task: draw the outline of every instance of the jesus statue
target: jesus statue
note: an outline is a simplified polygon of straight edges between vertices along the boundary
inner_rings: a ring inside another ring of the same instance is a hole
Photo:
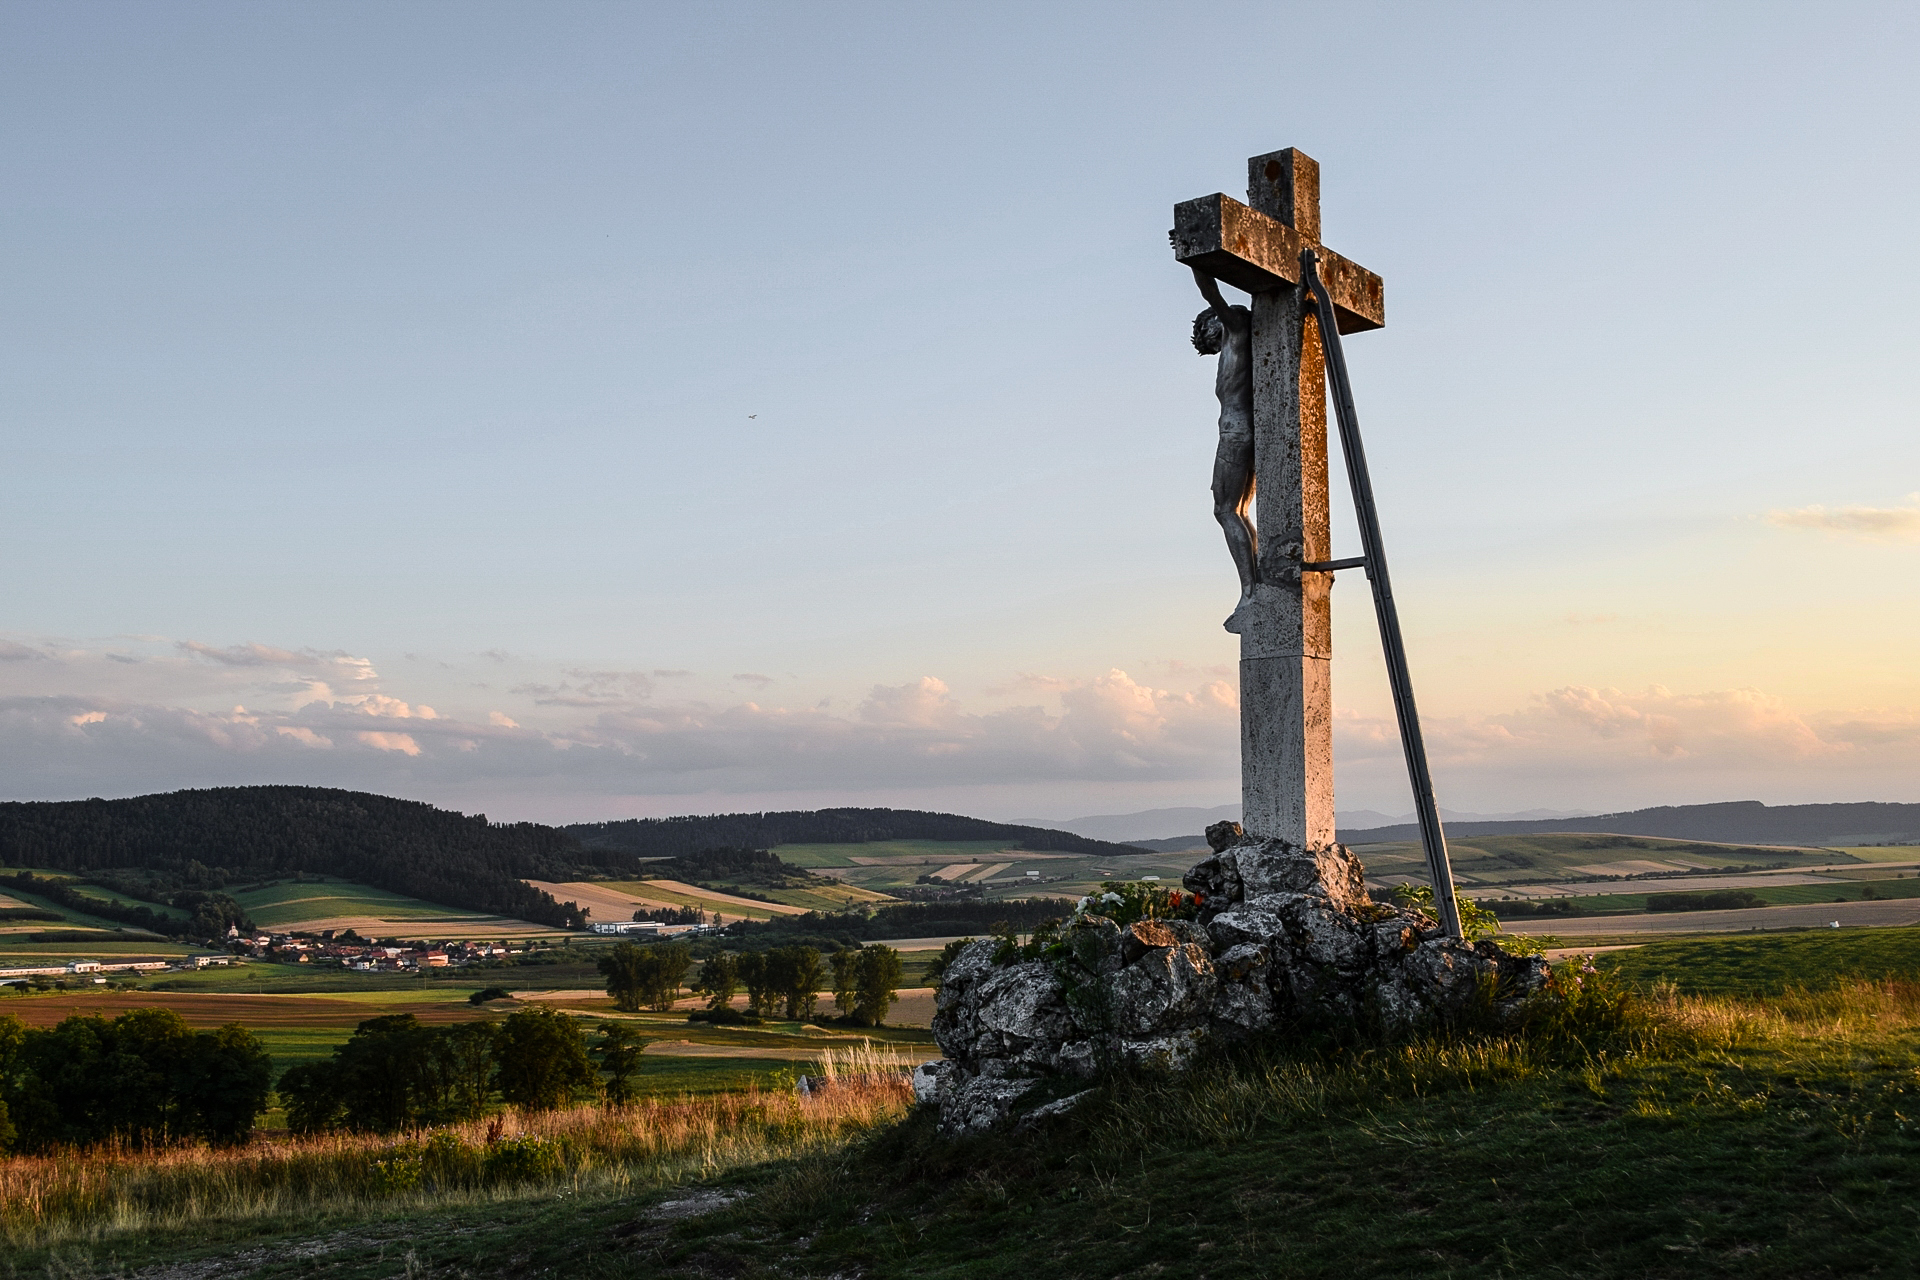
[[[1201,355],[1217,355],[1216,394],[1220,404],[1219,437],[1212,479],[1214,514],[1223,531],[1240,580],[1241,598],[1224,625],[1229,632],[1238,632],[1241,610],[1249,604],[1259,577],[1256,530],[1246,515],[1255,494],[1255,464],[1251,343],[1252,317],[1247,307],[1225,303],[1215,279],[1198,268],[1193,268],[1197,285],[1210,306],[1195,317],[1191,343]]]

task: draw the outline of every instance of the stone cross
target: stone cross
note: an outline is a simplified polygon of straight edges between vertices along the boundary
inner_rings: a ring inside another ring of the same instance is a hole
[[[1335,840],[1332,742],[1330,599],[1330,557],[1326,375],[1320,335],[1301,270],[1302,249],[1313,249],[1342,335],[1384,326],[1382,279],[1320,245],[1319,164],[1291,148],[1250,158],[1247,204],[1220,193],[1176,205],[1171,237],[1177,261],[1251,294],[1256,505],[1259,582],[1235,621],[1240,633],[1243,825],[1251,836],[1284,839],[1306,848],[1325,848]]]

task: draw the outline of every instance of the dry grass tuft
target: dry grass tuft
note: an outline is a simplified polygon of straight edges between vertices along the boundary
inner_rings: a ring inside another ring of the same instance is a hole
[[[639,1189],[711,1177],[731,1169],[820,1150],[902,1115],[911,1101],[911,1089],[897,1074],[884,1081],[847,1070],[859,1058],[840,1057],[838,1086],[809,1096],[759,1091],[532,1114],[514,1113],[399,1137],[335,1133],[221,1150],[194,1145],[150,1152],[111,1147],[0,1160],[0,1240],[14,1247],[99,1239],[116,1233],[184,1227],[211,1219],[268,1219],[348,1211],[375,1203],[452,1205],[514,1197],[536,1188]]]

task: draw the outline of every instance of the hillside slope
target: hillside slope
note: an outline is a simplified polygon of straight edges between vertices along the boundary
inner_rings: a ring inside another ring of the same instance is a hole
[[[524,883],[528,879],[570,881],[582,870],[627,868],[629,859],[584,851],[575,840],[558,830],[529,823],[502,825],[412,801],[326,788],[259,786],[186,791],[116,800],[0,803],[0,865],[86,873],[127,867],[167,873],[187,883],[224,879],[227,874],[318,874],[343,877],[406,896],[559,927],[579,924],[578,913]]]
[[[1920,804],[1867,802],[1770,806],[1756,800],[1666,807],[1566,819],[1447,823],[1448,836],[1515,835],[1559,833],[1606,833],[1728,843],[1788,845],[1833,845],[1920,842]],[[1341,831],[1338,838],[1351,844],[1376,844],[1420,839],[1416,824]]]

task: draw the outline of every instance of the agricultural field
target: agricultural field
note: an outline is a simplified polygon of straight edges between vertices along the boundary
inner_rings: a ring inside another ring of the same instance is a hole
[[[781,845],[773,851],[782,859],[842,883],[881,894],[895,894],[929,875],[943,882],[985,887],[988,899],[1039,896],[1073,897],[1088,893],[1103,881],[1155,876],[1175,882],[1198,859],[1193,853],[1159,854],[1145,852],[1109,857],[1013,849],[1001,842],[905,840],[841,845]]]
[[[402,938],[425,941],[561,936],[565,932],[526,921],[440,905],[373,887],[342,880],[311,878],[228,890],[260,928],[272,931],[352,930],[366,938]]]
[[[675,880],[655,880],[554,882],[526,881],[534,887],[546,891],[560,901],[573,901],[591,911],[591,920],[598,922],[631,920],[635,910],[692,906],[729,920],[749,919],[764,920],[777,915],[800,915],[813,908],[782,903],[768,903]]]
[[[1448,842],[1461,895],[1496,907],[1503,901],[1572,899],[1579,916],[1508,916],[1509,931],[1573,940],[1828,927],[1888,927],[1920,923],[1920,860],[1914,847],[1845,849],[1726,845],[1641,837],[1567,834],[1464,838]],[[1377,896],[1401,882],[1425,882],[1424,861],[1417,845],[1401,843],[1357,847]],[[1704,894],[1731,890],[1749,893],[1764,905],[1721,910],[1647,913],[1647,899],[1653,894]]]
[[[262,992],[180,990],[167,981],[134,991],[89,990],[0,997],[0,1017],[11,1015],[31,1026],[50,1026],[71,1015],[114,1017],[133,1008],[172,1008],[197,1030],[238,1022],[259,1037],[274,1061],[276,1074],[294,1064],[326,1057],[364,1020],[392,1014],[412,1014],[423,1023],[440,1024],[501,1017],[529,1004],[544,1004],[590,1020],[614,1019],[632,1026],[647,1044],[647,1063],[639,1086],[647,1093],[705,1092],[745,1087],[816,1060],[824,1047],[870,1040],[923,1060],[939,1056],[927,1027],[932,1014],[932,992],[925,988],[903,990],[886,1027],[869,1029],[775,1020],[753,1027],[688,1022],[686,1014],[702,1002],[684,998],[671,1013],[620,1014],[599,987],[521,988],[512,998],[475,1006],[468,997],[492,983],[490,973],[452,981],[355,988],[359,977],[334,970],[330,992],[281,989],[272,970],[294,970],[284,976],[296,980],[323,976],[299,972],[300,966],[247,965]],[[831,996],[822,995],[820,1019],[832,1014]]]
[[[1838,847],[1838,851],[1865,862],[1874,863],[1903,863],[1909,865],[1920,865],[1920,846],[1906,845],[1902,846],[1852,846]]]
[[[1633,836],[1566,834],[1449,838],[1448,847],[1457,884],[1464,890],[1512,892],[1524,887],[1653,875],[1712,874],[1741,867],[1784,865],[1788,870],[1861,863],[1861,859],[1837,850],[1728,845]],[[1417,842],[1352,846],[1373,880],[1385,883],[1424,879],[1424,858]]]

